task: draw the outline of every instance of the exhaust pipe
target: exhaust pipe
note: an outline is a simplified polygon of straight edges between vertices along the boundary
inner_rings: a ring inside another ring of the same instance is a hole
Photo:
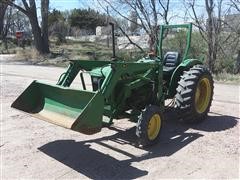
[[[111,25],[112,31],[112,52],[113,50],[112,60],[116,60],[115,46],[115,38],[114,27],[114,23],[110,22],[109,24]]]

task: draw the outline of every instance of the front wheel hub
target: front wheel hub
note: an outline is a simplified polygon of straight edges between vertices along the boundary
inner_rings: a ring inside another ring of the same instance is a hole
[[[148,128],[147,133],[148,133],[148,137],[150,140],[154,140],[158,135],[161,127],[161,119],[159,115],[160,114],[154,114],[151,118],[148,124]]]

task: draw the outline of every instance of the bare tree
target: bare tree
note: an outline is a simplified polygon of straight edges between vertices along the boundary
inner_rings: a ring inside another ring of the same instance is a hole
[[[12,9],[11,7],[8,7],[5,12],[4,17],[3,26],[1,36],[2,34],[2,40],[5,41],[8,34],[10,28],[12,24],[12,12],[13,14]]]
[[[135,11],[133,11],[130,13],[130,17],[129,17],[131,20],[129,29],[131,33],[132,34],[136,33],[137,29],[138,29],[137,20],[138,19],[137,15]]]
[[[219,51],[221,47],[220,36],[224,25],[223,12],[222,5],[223,7],[223,0],[204,0],[204,4],[205,12],[200,12],[202,13],[206,13],[207,17],[205,17],[204,18],[204,14],[199,14],[197,10],[198,6],[197,1],[193,0],[186,0],[187,7],[187,11],[194,21],[194,24],[198,29],[203,39],[206,41],[208,49],[207,54],[207,64],[210,70],[210,71],[214,72],[215,70],[215,64],[217,57],[218,51]]]
[[[6,50],[8,51],[8,45],[7,36],[9,32],[11,27],[12,27],[13,23],[13,16],[12,18],[13,11],[12,7],[7,7],[7,8],[4,15],[3,25],[1,34],[1,38],[4,44]]]
[[[35,47],[39,53],[44,54],[51,52],[49,51],[48,32],[48,20],[49,4],[49,0],[41,0],[41,27],[38,21],[37,13],[37,9],[35,0],[30,0],[27,2],[26,0],[22,0],[22,5],[17,4],[14,0],[2,0],[2,2],[17,9],[27,16],[31,25],[32,31],[34,37],[34,41]]]
[[[3,33],[4,19],[5,13],[7,9],[7,4],[0,2],[0,39],[4,38],[3,37]]]
[[[31,27],[30,27],[28,18],[21,12],[19,10],[15,10],[13,13],[12,19],[13,23],[13,26],[11,28],[11,32],[13,33],[17,31],[18,30],[23,31],[29,33],[31,32]]]
[[[231,0],[231,3],[234,8],[239,12],[240,12],[240,0]]]
[[[134,24],[135,24],[143,29],[149,37],[149,50],[155,52],[156,49],[155,49],[158,38],[158,32],[159,22],[161,21],[166,24],[168,24],[169,20],[168,14],[169,10],[169,0],[131,0],[133,1],[125,0],[102,0],[103,1],[118,15],[123,18]],[[130,18],[126,14],[126,10],[135,14],[137,18],[137,21]],[[122,12],[120,8],[124,9]],[[97,0],[101,3],[101,0]],[[128,35],[127,34],[126,31],[124,34]]]
[[[236,62],[236,66],[235,73],[240,73],[240,50],[238,50],[237,55]],[[240,14],[240,0],[231,0],[232,5],[234,9],[236,9]],[[240,38],[240,30],[238,29],[237,33],[239,36]]]
[[[202,37],[207,44],[207,63],[211,72],[218,73],[216,66],[216,61],[218,58],[218,62],[223,59],[228,59],[233,57],[235,53],[239,52],[240,34],[240,28],[238,20],[239,16],[233,13],[231,13],[233,8],[234,9],[238,10],[240,4],[239,0],[223,1],[225,0],[204,0],[204,4],[199,5],[199,1],[193,0],[185,0],[185,3],[188,14],[194,22],[194,24],[198,29]],[[202,8],[203,5],[204,9],[200,11],[198,8]]]

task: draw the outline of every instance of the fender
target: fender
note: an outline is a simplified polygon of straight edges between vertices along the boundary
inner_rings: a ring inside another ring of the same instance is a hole
[[[183,71],[187,70],[194,66],[195,65],[199,64],[203,64],[204,63],[200,60],[196,59],[185,59],[174,71],[172,75],[170,80],[169,87],[168,96],[166,97],[171,98],[173,98],[174,97],[176,93],[176,89],[178,85],[178,81],[180,80],[181,76],[183,73]]]

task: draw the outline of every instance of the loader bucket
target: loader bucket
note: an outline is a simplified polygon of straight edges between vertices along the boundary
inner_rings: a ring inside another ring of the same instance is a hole
[[[98,132],[101,130],[104,101],[102,94],[99,92],[94,92],[84,91],[62,87],[62,86],[46,84],[38,81],[33,81],[25,91],[15,100],[11,106],[12,107],[30,114],[35,117],[57,125],[77,131],[86,134],[93,134]]]

